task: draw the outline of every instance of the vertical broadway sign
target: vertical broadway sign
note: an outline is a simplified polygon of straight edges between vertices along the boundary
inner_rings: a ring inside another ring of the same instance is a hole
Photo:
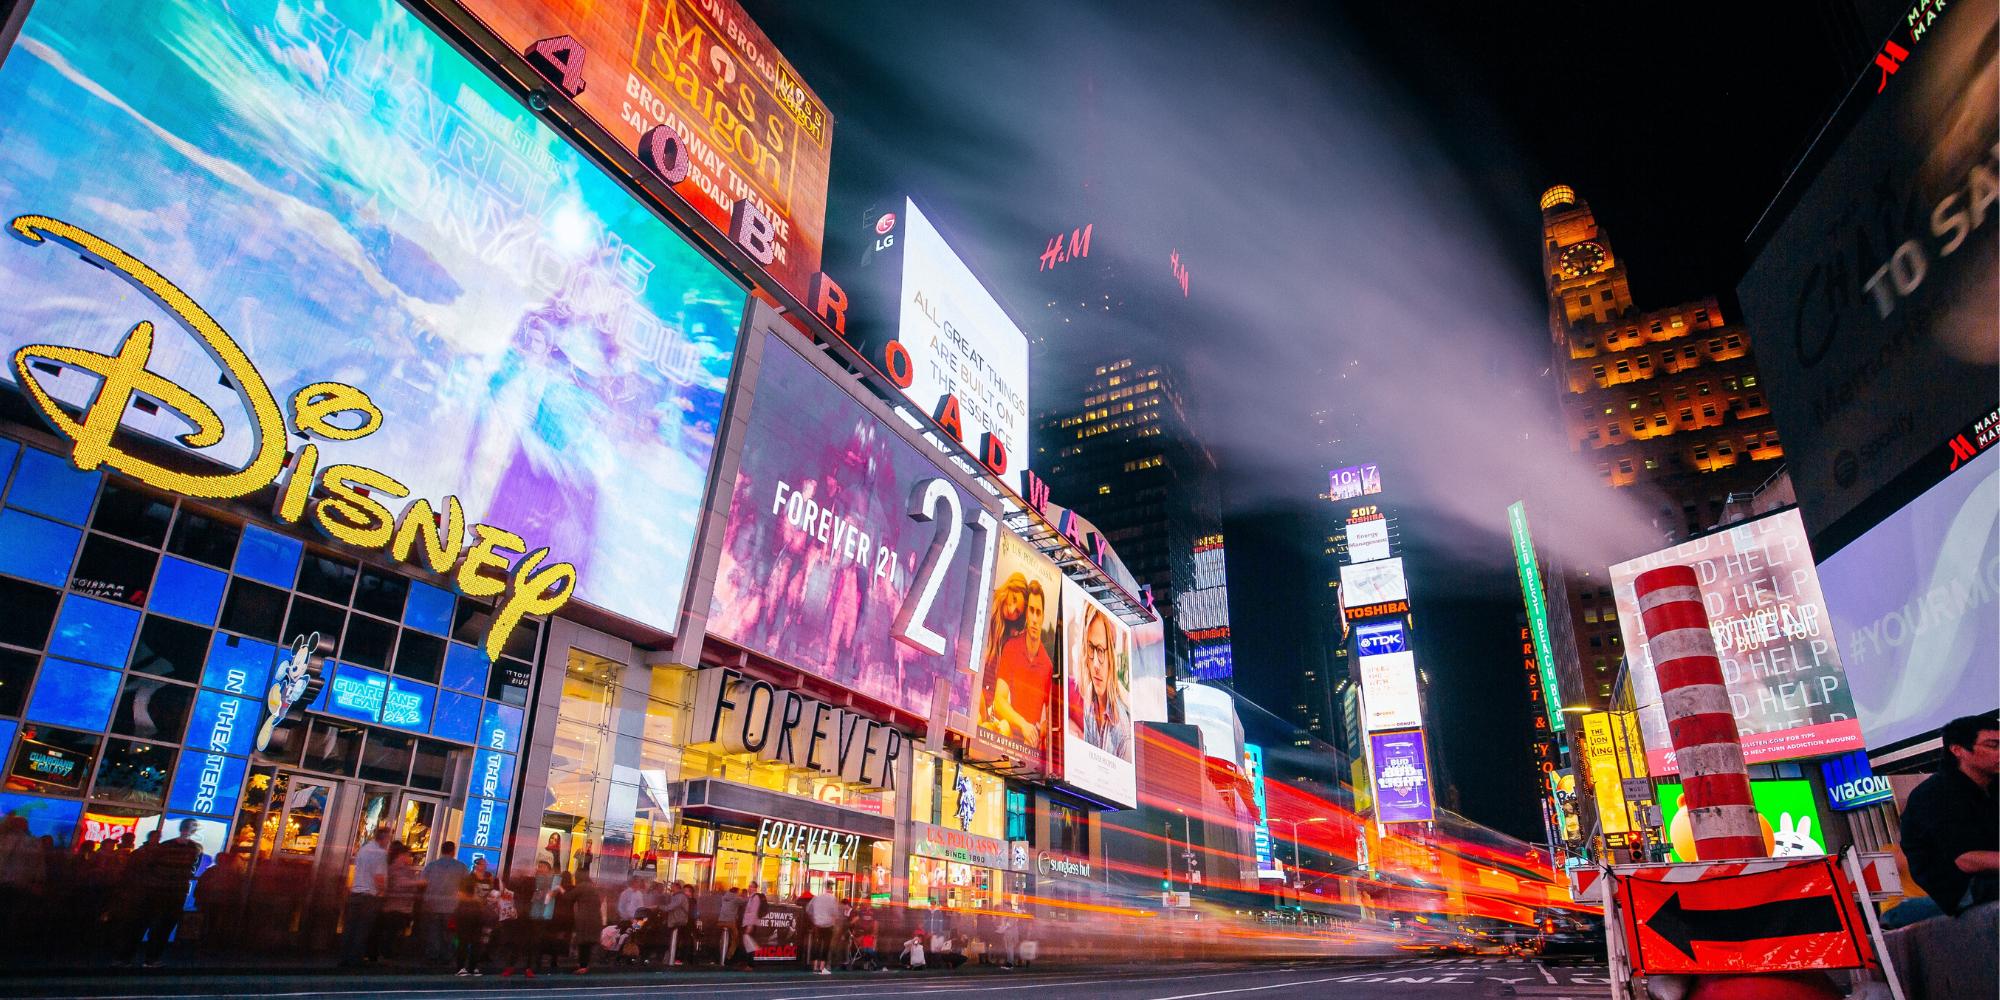
[[[1555,673],[1544,593],[1526,518],[1524,502],[1517,501],[1507,509],[1514,555],[1532,636],[1551,732],[1560,732],[1566,727],[1561,711],[1559,687]]]

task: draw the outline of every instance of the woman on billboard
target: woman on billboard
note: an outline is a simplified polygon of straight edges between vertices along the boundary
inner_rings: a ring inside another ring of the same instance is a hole
[[[1048,691],[1054,667],[1044,637],[1046,595],[1040,580],[1030,581],[1022,571],[1008,575],[993,594],[987,640],[982,660],[981,725],[986,729],[1037,749],[1041,746],[1047,723]]]
[[[1123,633],[1112,621],[1108,613],[1093,603],[1084,607],[1080,656],[1083,669],[1070,672],[1070,725],[1073,733],[1089,744],[1127,761],[1131,760],[1131,722],[1119,676],[1118,662],[1123,656]]]

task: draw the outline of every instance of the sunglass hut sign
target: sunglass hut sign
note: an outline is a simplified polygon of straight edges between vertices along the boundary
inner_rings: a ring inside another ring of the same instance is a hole
[[[115,245],[75,225],[45,216],[23,215],[11,221],[11,234],[29,245],[57,244],[73,250],[86,262],[129,283],[174,317],[207,353],[242,400],[256,444],[248,463],[224,472],[194,473],[164,466],[118,448],[113,440],[123,415],[137,397],[154,401],[184,420],[191,429],[178,437],[181,445],[197,450],[221,445],[229,430],[215,410],[190,390],[147,368],[155,340],[153,322],[136,322],[112,355],[66,345],[28,345],[11,358],[18,383],[54,431],[73,441],[71,460],[80,471],[109,467],[155,488],[191,497],[214,500],[239,499],[277,482],[276,517],[291,524],[307,519],[327,537],[358,548],[384,551],[393,558],[447,576],[462,594],[497,600],[498,608],[484,647],[493,659],[526,614],[551,614],[569,602],[578,574],[570,563],[550,562],[548,548],[529,549],[522,536],[488,524],[467,524],[459,499],[446,495],[437,509],[420,497],[394,515],[380,498],[407,499],[410,489],[385,472],[352,464],[322,464],[319,443],[306,443],[287,464],[285,445],[288,423],[271,389],[240,347],[207,311],[165,277]],[[327,380],[302,387],[291,397],[289,428],[312,441],[343,442],[362,439],[381,429],[384,415],[363,389]],[[91,400],[76,417],[44,387],[36,369],[58,365],[94,375],[100,381]]]

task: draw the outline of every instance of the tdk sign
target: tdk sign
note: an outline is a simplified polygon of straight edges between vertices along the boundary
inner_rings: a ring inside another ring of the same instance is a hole
[[[1892,799],[1894,793],[1888,778],[1873,773],[1865,751],[1854,751],[1822,762],[1821,766],[1830,806],[1837,810],[1853,810],[1867,805]]]
[[[1369,656],[1403,652],[1407,651],[1407,641],[1403,623],[1399,619],[1386,622],[1360,625],[1355,628],[1358,652],[1362,656]]]

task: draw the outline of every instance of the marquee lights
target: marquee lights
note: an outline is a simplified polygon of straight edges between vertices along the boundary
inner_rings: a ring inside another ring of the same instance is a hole
[[[87,262],[127,281],[176,318],[218,367],[251,416],[256,444],[244,466],[219,473],[182,472],[148,461],[113,444],[123,414],[136,396],[158,402],[190,425],[178,442],[196,450],[220,444],[228,431],[218,413],[190,390],[149,369],[155,331],[151,321],[135,323],[114,355],[64,345],[30,344],[12,355],[17,380],[49,426],[72,442],[71,462],[82,472],[107,466],[158,489],[200,499],[236,500],[280,480],[275,515],[293,524],[305,517],[317,488],[325,494],[310,505],[311,521],[325,536],[358,548],[384,550],[398,561],[422,565],[453,580],[458,591],[471,597],[500,599],[484,650],[494,660],[525,615],[553,613],[569,602],[578,576],[571,563],[549,563],[547,547],[531,550],[519,535],[487,524],[471,524],[469,546],[463,510],[456,496],[443,497],[441,517],[426,499],[415,499],[397,517],[378,498],[407,498],[410,489],[384,472],[357,465],[333,464],[321,469],[318,443],[303,444],[286,469],[286,423],[271,389],[240,347],[209,313],[164,276],[113,244],[75,225],[46,216],[22,215],[11,221],[12,235],[31,245],[55,242],[73,249]],[[362,389],[334,382],[315,382],[297,391],[291,399],[291,427],[304,437],[334,442],[359,440],[382,425],[382,413]],[[101,379],[90,404],[75,418],[43,387],[37,369],[62,364]],[[341,415],[359,415],[352,427],[333,422]]]

